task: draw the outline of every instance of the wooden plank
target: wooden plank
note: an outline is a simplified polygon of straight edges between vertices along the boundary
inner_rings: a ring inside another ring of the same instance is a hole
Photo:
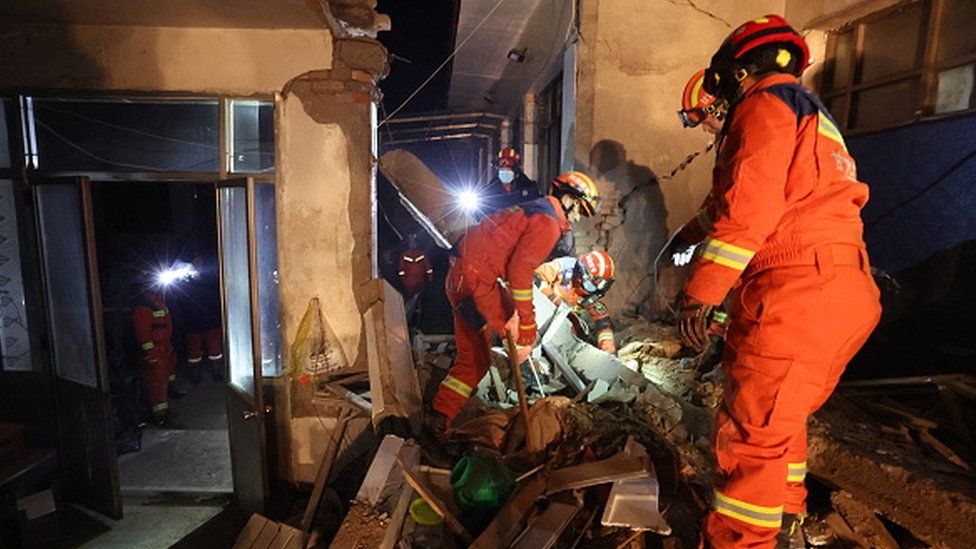
[[[498,513],[490,524],[474,542],[469,549],[495,549],[501,547],[508,547],[521,531],[523,522],[526,516],[543,494],[548,483],[546,475],[540,474],[530,480],[518,489]]]
[[[303,548],[307,539],[307,535],[299,530],[285,524],[279,524],[279,529],[278,533],[269,545],[267,549],[285,549],[296,544],[300,540]]]
[[[521,374],[520,365],[517,360],[517,348],[514,336],[510,331],[506,331],[506,339],[508,356],[512,374],[515,380],[518,394],[521,420],[525,428],[525,433],[529,432],[529,419],[527,398],[525,388],[524,381]],[[541,450],[527,446],[527,450],[531,453]],[[531,438],[526,437],[527,445],[531,445]]]
[[[604,460],[564,468],[550,472],[547,494],[552,494],[571,489],[581,488],[621,480],[638,478],[649,475],[649,463],[647,458],[632,456],[622,452],[612,457]]]
[[[350,415],[350,410],[344,407],[340,412],[330,445],[323,456],[322,461],[318,470],[312,493],[310,497],[303,516],[300,527],[303,532],[310,532],[312,524],[319,507],[324,489],[330,475],[340,447]]]
[[[396,459],[400,467],[404,477],[408,484],[430,505],[433,510],[443,517],[448,527],[466,543],[471,543],[472,537],[458,519],[450,510],[446,503],[437,496],[433,489],[424,478],[420,474],[404,463],[402,459],[398,456]]]
[[[839,491],[831,495],[831,502],[834,508],[843,516],[845,521],[859,538],[863,540],[871,547],[877,549],[899,549],[899,545],[870,508],[865,504],[855,499],[849,492]]]
[[[962,468],[967,471],[972,471],[972,467],[963,460],[950,448],[939,440],[927,429],[920,429],[919,434],[920,440],[950,462]]]
[[[269,548],[276,535],[277,535],[280,529],[280,524],[274,521],[267,520],[254,542],[250,547],[250,549],[265,549]]]
[[[851,545],[860,549],[870,549],[868,542],[854,532],[841,515],[835,511],[828,514],[824,519],[825,523],[833,530],[837,537]]]
[[[860,406],[899,417],[918,427],[926,429],[936,429],[940,426],[936,422],[918,417],[910,413],[888,405],[875,402],[868,400],[863,400],[857,403]]]
[[[255,512],[249,519],[240,533],[232,549],[247,549],[252,547],[265,525],[269,520]]]

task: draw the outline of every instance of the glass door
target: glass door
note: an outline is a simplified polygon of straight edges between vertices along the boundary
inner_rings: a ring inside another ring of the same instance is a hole
[[[36,210],[36,222],[40,246],[50,351],[53,367],[60,437],[59,458],[66,497],[111,517],[120,519],[122,513],[106,356],[102,325],[102,308],[96,260],[90,184],[87,178],[31,180]]]
[[[245,512],[259,512],[263,510],[268,492],[266,426],[271,410],[263,395],[263,378],[280,374],[279,315],[277,279],[277,259],[273,185],[266,182],[256,182],[252,177],[219,182],[217,203],[219,232],[221,280],[227,365],[228,418],[235,493]]]

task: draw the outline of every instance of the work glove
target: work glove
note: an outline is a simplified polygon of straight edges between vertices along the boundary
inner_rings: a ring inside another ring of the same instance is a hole
[[[677,311],[678,325],[682,343],[698,352],[703,351],[708,342],[709,319],[713,306],[701,302],[684,293],[679,298]]]
[[[694,250],[697,244],[688,240],[679,232],[672,239],[665,254],[671,261],[674,266],[681,267],[690,263],[693,257]]]
[[[537,338],[537,327],[534,321],[526,325],[522,323],[517,310],[506,323],[505,330],[513,334],[517,334],[516,339],[517,346],[526,346],[533,347]]]

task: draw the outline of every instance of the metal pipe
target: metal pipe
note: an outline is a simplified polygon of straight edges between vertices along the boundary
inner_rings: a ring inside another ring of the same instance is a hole
[[[461,118],[486,118],[498,121],[498,125],[505,120],[506,116],[492,113],[482,112],[480,113],[460,113],[407,117],[391,119],[386,122],[388,124],[397,124],[412,123],[447,120],[455,120]]]
[[[455,134],[439,136],[429,136],[421,138],[416,138],[398,139],[382,143],[385,146],[410,143],[429,142],[474,138],[487,140],[492,137],[488,135],[472,133],[464,133],[460,134]]]
[[[472,122],[470,123],[464,123],[423,127],[398,128],[393,130],[394,135],[407,132],[425,132],[448,131],[452,131],[483,128],[487,130],[495,131],[499,130],[496,126],[486,125],[480,122]]]

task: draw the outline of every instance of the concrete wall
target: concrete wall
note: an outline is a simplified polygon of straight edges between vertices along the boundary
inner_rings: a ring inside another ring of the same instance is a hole
[[[695,213],[710,188],[711,156],[701,156],[691,167],[670,180],[660,180],[688,155],[705,147],[712,138],[699,129],[683,129],[675,114],[680,107],[680,93],[692,73],[708,64],[710,57],[730,31],[741,22],[768,13],[783,13],[784,0],[763,0],[678,2],[670,0],[583,0],[582,5],[577,81],[577,105],[574,155],[577,168],[589,170],[606,196],[604,217],[579,228],[577,251],[582,252],[590,246],[606,247],[618,261],[618,282],[608,296],[609,305],[616,313],[640,310],[648,312],[653,288],[651,272],[654,259],[668,232],[676,229]]]
[[[0,75],[0,89],[18,87],[105,90],[176,91],[196,93],[252,94],[277,92],[293,77],[311,70],[332,68],[332,35],[327,29],[289,30],[100,26],[80,25],[17,25],[6,22],[0,25],[0,57],[5,61]]]

